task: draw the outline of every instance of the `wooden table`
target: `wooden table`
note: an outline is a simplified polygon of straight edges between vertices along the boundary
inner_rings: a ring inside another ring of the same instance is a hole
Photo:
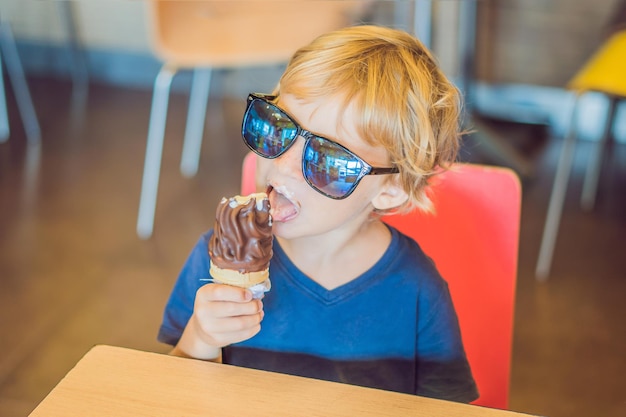
[[[39,405],[30,416],[96,417],[143,416],[157,417],[162,416],[290,416],[387,416],[470,417],[475,416],[498,417],[522,416],[522,414],[355,386],[176,357],[110,346],[100,345],[91,349]]]

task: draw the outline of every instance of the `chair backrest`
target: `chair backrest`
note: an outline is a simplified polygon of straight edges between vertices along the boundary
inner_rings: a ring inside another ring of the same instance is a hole
[[[504,409],[508,407],[513,330],[515,290],[516,286],[521,199],[521,185],[515,173],[511,169],[470,164],[457,164],[454,169],[439,176],[430,189],[436,212],[433,216],[416,211],[405,215],[386,216],[383,220],[415,239],[433,260],[448,283],[459,319],[465,349],[481,396],[474,403],[478,405]],[[248,194],[255,191],[256,155],[248,154],[244,160],[242,176],[242,194]]]
[[[602,44],[601,46],[576,74],[567,86],[570,89],[582,92],[587,91],[599,91],[611,95],[626,97],[626,28],[615,33]]]
[[[322,33],[351,24],[356,16],[360,15],[369,2],[356,0],[344,1],[327,0],[305,1],[250,0],[242,1],[209,1],[151,0],[149,12],[152,45],[156,54],[164,61],[182,67],[230,67],[248,65],[262,65],[286,61],[296,49],[308,43]]]

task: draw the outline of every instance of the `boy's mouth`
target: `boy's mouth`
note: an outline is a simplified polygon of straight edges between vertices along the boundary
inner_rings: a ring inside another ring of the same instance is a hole
[[[292,199],[290,194],[284,186],[279,186],[275,188],[270,185],[265,192],[269,195],[270,207],[270,212],[273,222],[286,222],[293,219],[299,214],[300,208],[299,204]]]

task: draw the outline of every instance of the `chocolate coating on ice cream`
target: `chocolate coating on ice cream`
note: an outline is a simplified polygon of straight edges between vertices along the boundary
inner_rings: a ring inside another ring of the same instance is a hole
[[[269,201],[265,193],[259,193],[244,197],[223,198],[217,208],[214,232],[209,242],[208,250],[213,264],[222,269],[234,270],[242,273],[246,273],[267,270],[272,256],[272,237],[271,218],[269,212]]]

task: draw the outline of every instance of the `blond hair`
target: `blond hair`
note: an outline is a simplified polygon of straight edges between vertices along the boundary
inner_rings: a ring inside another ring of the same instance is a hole
[[[432,212],[432,204],[426,192],[428,181],[438,170],[449,168],[456,159],[459,148],[461,103],[459,91],[444,75],[432,55],[420,41],[404,31],[377,26],[354,26],[328,33],[317,38],[310,44],[299,49],[293,56],[279,82],[275,94],[288,93],[302,99],[328,96],[343,100],[344,109],[351,103],[360,116],[357,128],[360,135],[367,143],[384,147],[388,152],[391,163],[399,168],[400,184],[410,197],[400,211],[406,211],[416,208]]]

